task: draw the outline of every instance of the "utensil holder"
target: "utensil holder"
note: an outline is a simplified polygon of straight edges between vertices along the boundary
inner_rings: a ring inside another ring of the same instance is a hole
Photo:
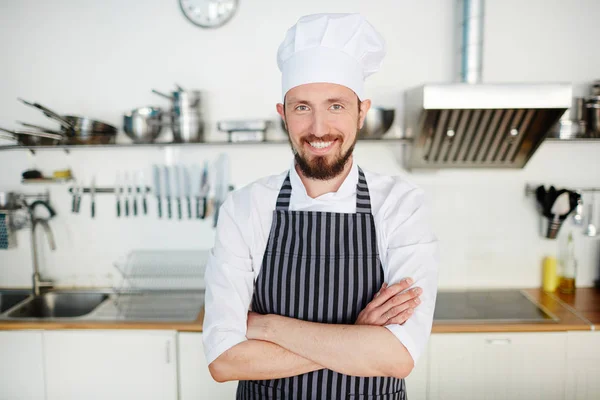
[[[564,221],[560,219],[557,220],[548,218],[542,215],[541,218],[541,233],[545,238],[552,239],[556,239],[559,231]]]

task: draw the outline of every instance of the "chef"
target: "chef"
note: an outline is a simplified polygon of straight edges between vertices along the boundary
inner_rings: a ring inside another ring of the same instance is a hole
[[[362,169],[354,160],[353,149],[371,102],[365,96],[364,79],[378,70],[385,54],[384,38],[359,14],[317,14],[303,17],[289,30],[278,51],[278,64],[282,74],[282,103],[276,109],[285,122],[294,156],[289,170],[259,180],[232,193],[221,207],[215,242],[207,265],[203,343],[212,378],[220,382],[238,379],[237,399],[344,399],[353,394],[357,398],[406,399],[405,380],[425,348],[430,335],[437,288],[437,241],[425,216],[423,191],[402,177],[381,175]]]

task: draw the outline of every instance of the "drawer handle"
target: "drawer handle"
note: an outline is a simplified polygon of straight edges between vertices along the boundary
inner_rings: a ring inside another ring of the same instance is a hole
[[[506,338],[504,339],[486,339],[486,343],[492,345],[506,345],[511,344],[511,339]]]

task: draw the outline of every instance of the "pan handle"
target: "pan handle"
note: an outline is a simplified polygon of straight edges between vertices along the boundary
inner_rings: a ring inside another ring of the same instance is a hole
[[[19,121],[16,122],[26,127],[31,128],[37,129],[44,133],[48,133],[52,134],[63,135],[62,132],[57,131],[53,130],[40,126],[32,124]]]
[[[68,130],[72,130],[73,126],[71,123],[55,112],[37,103],[32,103],[20,98],[18,100],[29,106],[36,108],[42,111],[46,116],[55,120],[59,122],[63,128]]]
[[[158,91],[154,89],[152,89],[152,92],[163,97],[168,99],[172,101],[174,100],[173,96],[167,95]]]

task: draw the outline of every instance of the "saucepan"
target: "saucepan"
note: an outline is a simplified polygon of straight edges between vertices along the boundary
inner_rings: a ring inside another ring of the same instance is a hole
[[[20,101],[29,106],[39,109],[48,117],[56,121],[60,124],[63,135],[67,137],[67,142],[71,144],[106,144],[114,142],[117,132],[117,128],[109,124],[86,117],[67,115],[63,116],[38,103],[32,103],[19,98]]]

